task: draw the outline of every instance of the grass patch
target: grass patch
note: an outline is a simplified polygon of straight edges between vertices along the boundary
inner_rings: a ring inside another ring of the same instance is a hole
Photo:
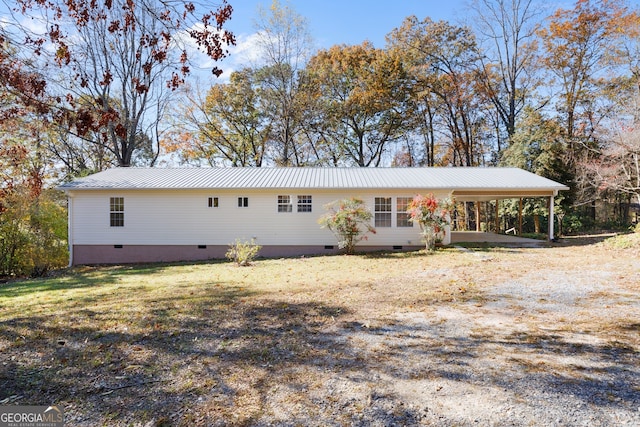
[[[640,232],[634,232],[636,233],[620,234],[612,237],[605,240],[604,243],[605,246],[612,249],[640,249]]]
[[[246,379],[273,375],[272,369],[290,364],[319,363],[342,348],[338,337],[327,331],[333,326],[358,320],[371,321],[402,309],[424,310],[436,302],[469,300],[478,294],[475,288],[465,277],[440,279],[430,271],[453,269],[468,262],[456,252],[443,250],[429,256],[419,253],[378,253],[362,255],[259,260],[251,267],[240,267],[228,262],[168,265],[142,265],[121,267],[77,268],[55,277],[12,282],[0,285],[0,349],[3,363],[0,374],[0,401],[17,396],[30,403],[65,402],[86,412],[96,410],[101,421],[114,424],[149,418],[149,412],[160,411],[157,416],[168,417],[167,410],[180,411],[182,399],[213,395],[227,396],[218,403],[208,402],[209,411],[226,413],[229,402],[249,399],[253,406],[262,399],[255,383],[247,388]],[[349,357],[340,357],[346,366],[356,362]],[[294,381],[303,382],[297,375]]]
[[[471,363],[483,357],[485,347],[495,354],[512,352],[514,362],[525,357],[516,353],[553,356],[573,347],[559,337],[567,331],[533,333],[540,322],[550,323],[549,314],[509,308],[511,303],[526,303],[506,294],[498,308],[518,314],[512,322],[526,329],[518,334],[502,334],[499,329],[513,326],[491,323],[492,327],[455,317],[438,320],[438,313],[475,316],[499,298],[487,292],[500,283],[523,283],[556,278],[554,274],[536,275],[538,266],[565,275],[568,270],[592,279],[585,271],[605,265],[592,257],[600,255],[622,283],[636,277],[634,267],[622,256],[612,261],[598,244],[571,247],[525,248],[482,247],[473,250],[491,256],[481,257],[453,248],[443,248],[428,256],[421,251],[256,260],[251,267],[239,267],[230,262],[75,268],[53,277],[0,284],[0,404],[64,404],[68,425],[203,425],[303,424],[312,413],[324,425],[342,413],[346,424],[355,422],[349,416],[372,413],[376,399],[359,399],[380,389],[380,378],[435,380],[459,373],[450,360]],[[611,347],[594,346],[580,351],[588,356],[630,359],[637,342],[637,321],[593,318],[586,307],[583,316],[552,325],[609,335],[617,324]],[[439,333],[457,321],[470,331],[468,335],[451,337]],[[637,285],[628,285],[621,298],[632,299]],[[536,364],[531,371],[546,370]]]

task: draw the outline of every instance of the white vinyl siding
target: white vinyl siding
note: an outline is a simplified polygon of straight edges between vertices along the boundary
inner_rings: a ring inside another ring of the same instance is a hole
[[[282,191],[246,190],[244,197],[251,200],[247,207],[241,209],[237,207],[238,193],[234,190],[218,190],[219,208],[211,209],[203,200],[208,200],[210,190],[121,190],[118,195],[126,200],[126,227],[110,227],[109,222],[94,212],[110,212],[110,195],[107,191],[87,190],[72,192],[73,208],[71,221],[73,244],[114,245],[227,245],[238,239],[249,240],[254,237],[259,245],[337,245],[337,240],[328,229],[322,229],[317,222],[319,217],[327,212],[321,207],[336,200],[354,197],[369,201],[368,207],[373,212],[373,200],[377,195],[375,190],[308,190],[304,193],[310,195],[316,208],[312,213],[283,215],[274,208],[274,202]],[[377,233],[369,235],[367,241],[360,242],[361,246],[421,245],[419,232],[413,228],[392,228],[379,228]],[[411,197],[420,190],[410,190],[398,196]],[[438,197],[448,196],[439,193]]]

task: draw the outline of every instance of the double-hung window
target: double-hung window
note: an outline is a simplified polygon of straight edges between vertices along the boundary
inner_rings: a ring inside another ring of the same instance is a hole
[[[247,208],[248,206],[248,197],[238,197],[238,207]]]
[[[110,197],[110,227],[124,227],[124,197]]]
[[[292,212],[291,196],[287,195],[279,195],[278,198],[278,212]]]
[[[297,212],[312,212],[312,196],[310,195],[298,195],[297,198]]]
[[[396,227],[413,227],[413,223],[410,219],[410,215],[407,213],[407,209],[412,199],[411,197],[397,197],[396,212]]]
[[[376,227],[392,227],[392,197],[376,197],[374,205],[374,219]]]

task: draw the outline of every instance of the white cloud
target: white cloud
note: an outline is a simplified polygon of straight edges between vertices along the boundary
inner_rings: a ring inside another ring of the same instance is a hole
[[[253,66],[260,60],[259,33],[245,34],[236,34],[236,44],[226,46],[230,56],[220,61],[214,61],[201,49],[189,35],[187,31],[181,31],[175,38],[176,47],[186,50],[192,64],[194,73],[200,75],[207,75],[213,67],[217,66],[223,70],[223,75],[218,79],[216,79],[217,82],[228,81],[229,77],[232,72],[246,67]],[[203,23],[195,23],[191,29],[199,30],[203,28]]]

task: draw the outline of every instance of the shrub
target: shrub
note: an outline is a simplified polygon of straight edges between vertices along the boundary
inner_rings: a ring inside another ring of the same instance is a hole
[[[51,270],[64,267],[68,261],[68,254],[66,230],[66,212],[62,205],[62,201],[57,198],[61,195],[56,192],[44,192],[35,198],[29,197],[23,193],[16,191],[3,199],[3,210],[0,216],[0,276],[6,277],[41,276]]]
[[[351,254],[355,253],[355,247],[358,242],[367,238],[366,232],[376,233],[375,229],[371,224],[372,215],[362,200],[354,198],[335,201],[324,206],[329,211],[318,220],[319,224],[323,227],[329,228],[338,239],[338,244],[340,249],[345,249],[346,253]]]
[[[226,258],[234,262],[239,266],[248,266],[253,262],[262,247],[260,245],[256,244],[254,238],[249,241],[242,241],[238,239],[234,243],[230,245],[228,250],[226,253]]]
[[[426,196],[419,195],[415,196],[409,204],[407,211],[409,213],[411,221],[418,223],[421,229],[425,247],[428,252],[434,250],[436,241],[444,236],[447,227],[450,223],[452,203],[449,199],[436,199],[432,193]]]

